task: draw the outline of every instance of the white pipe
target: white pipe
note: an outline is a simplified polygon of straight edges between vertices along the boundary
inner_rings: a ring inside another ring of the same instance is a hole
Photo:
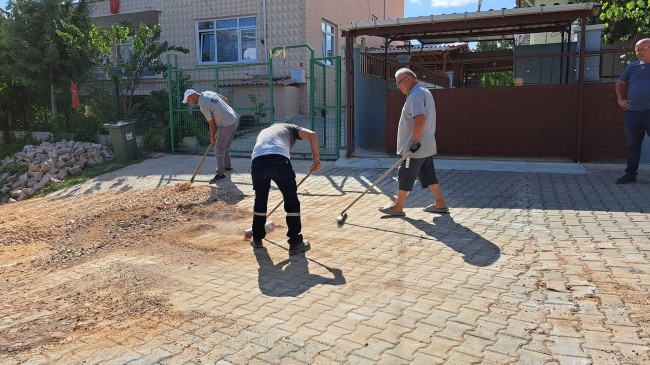
[[[264,52],[264,61],[268,61],[268,56],[267,33],[267,25],[266,4],[266,0],[263,0],[263,6],[262,4],[263,10],[263,32]]]

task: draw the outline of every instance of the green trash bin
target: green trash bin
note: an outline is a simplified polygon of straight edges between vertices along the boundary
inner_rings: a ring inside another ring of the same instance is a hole
[[[127,163],[137,158],[137,147],[135,135],[135,121],[125,121],[121,120],[114,123],[108,123],[103,125],[109,132],[116,160],[122,163]]]

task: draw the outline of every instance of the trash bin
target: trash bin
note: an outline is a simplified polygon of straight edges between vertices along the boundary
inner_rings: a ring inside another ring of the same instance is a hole
[[[135,121],[125,121],[121,120],[114,123],[108,123],[103,125],[109,132],[116,160],[122,163],[127,163],[137,158],[137,146],[134,129],[135,129]]]

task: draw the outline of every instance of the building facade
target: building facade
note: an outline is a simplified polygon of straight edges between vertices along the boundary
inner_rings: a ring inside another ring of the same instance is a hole
[[[159,24],[162,30],[161,41],[166,41],[173,45],[188,48],[190,53],[178,55],[179,68],[190,68],[246,64],[266,62],[273,48],[289,45],[306,44],[313,48],[315,57],[342,56],[343,39],[337,25],[354,21],[404,17],[404,0],[370,0],[366,1],[332,0],[324,1],[304,0],[228,0],[193,1],[183,0],[172,1],[152,0],[103,0],[95,2],[91,19],[99,27],[106,28],[117,22],[126,20],[135,25],[140,23]],[[309,53],[301,50],[290,50],[274,56],[274,78],[291,77],[293,71],[303,70],[303,74],[308,74],[309,66]],[[137,94],[146,95],[155,90],[167,88],[166,81],[160,76],[153,76],[144,81]],[[301,85],[301,111],[305,113],[305,103],[309,80],[307,75],[305,83]],[[370,46],[380,46],[384,40],[380,38],[365,38],[358,41]],[[204,84],[199,76],[191,81],[198,90]]]

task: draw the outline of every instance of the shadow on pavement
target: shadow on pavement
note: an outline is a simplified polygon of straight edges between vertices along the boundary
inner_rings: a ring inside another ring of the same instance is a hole
[[[266,295],[274,297],[294,297],[299,295],[320,284],[335,285],[344,285],[346,281],[340,269],[331,268],[314,260],[306,258],[304,253],[289,258],[276,264],[275,265],[266,248],[253,249],[259,266],[258,273],[258,281],[261,292]],[[308,261],[311,261],[327,269],[334,276],[331,278],[309,273]]]
[[[650,211],[650,182],[642,177],[636,184],[618,185],[614,183],[621,173],[615,170],[596,170],[583,174],[536,173],[441,170],[437,171],[447,203],[453,208],[473,208],[565,210],[605,212],[635,212],[644,213]],[[333,188],[343,196],[348,195],[352,198],[362,192],[384,173],[386,169],[372,169],[372,170],[336,168],[326,172]],[[386,195],[388,204],[397,190],[396,172],[393,172],[367,193],[361,201],[377,195]],[[431,202],[432,197],[428,189],[420,189],[416,186],[407,199],[406,208],[423,207]],[[428,203],[418,204],[421,198]]]
[[[500,256],[500,248],[473,231],[462,225],[455,222],[450,214],[442,214],[433,218],[431,223],[420,219],[416,220],[404,216],[403,219],[427,235],[446,245],[455,251],[462,254],[465,262],[472,265],[482,267],[489,266],[498,260]]]

